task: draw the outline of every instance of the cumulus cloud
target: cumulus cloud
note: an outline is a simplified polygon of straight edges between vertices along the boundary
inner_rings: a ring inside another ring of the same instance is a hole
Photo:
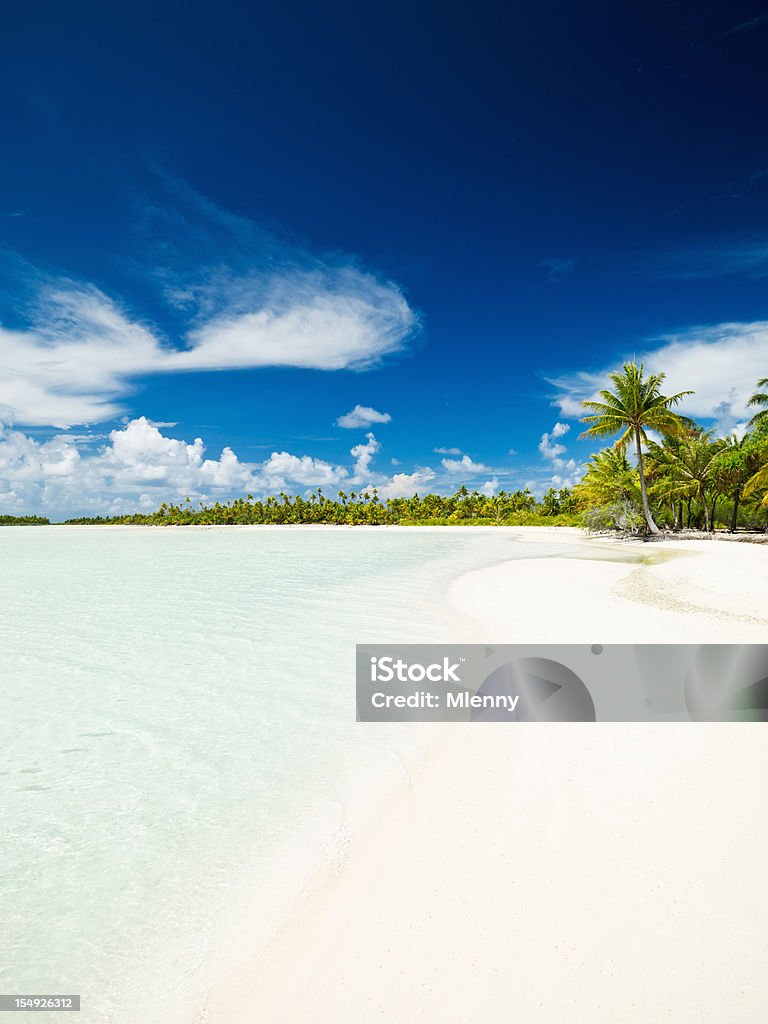
[[[391,422],[392,416],[388,413],[380,412],[373,408],[364,406],[358,404],[349,412],[338,417],[336,421],[337,426],[348,429],[363,428],[377,423],[384,424]]]
[[[212,500],[248,493],[273,494],[289,486],[292,490],[336,485],[350,474],[348,469],[307,455],[298,456],[284,451],[271,453],[263,462],[245,463],[227,446],[217,458],[207,458],[202,438],[189,442],[167,436],[143,416],[108,434],[107,442],[94,451],[88,437],[80,443],[63,435],[41,442],[17,430],[0,426],[0,496],[4,511],[53,511],[54,515],[70,513],[113,514],[156,507],[163,501],[190,498]]]
[[[33,291],[33,300],[12,313],[21,326],[0,325],[0,422],[64,427],[110,420],[123,411],[121,403],[139,376],[195,371],[272,367],[297,367],[328,371],[344,369],[363,370],[403,348],[420,323],[397,285],[358,266],[352,258],[313,254],[308,248],[290,244],[215,206],[179,182],[166,178],[162,202],[145,203],[142,211],[148,239],[163,238],[162,244],[148,241],[153,281],[158,283],[168,308],[172,329],[163,330],[91,284],[45,277],[19,260],[4,260],[4,269],[20,292]]]
[[[572,487],[579,482],[583,474],[583,466],[581,466],[573,459],[569,459],[560,466],[558,472],[552,475],[551,480],[552,484],[559,487]]]
[[[493,478],[487,481],[481,486],[480,491],[485,497],[492,497],[498,491],[499,485],[499,480],[495,475]]]
[[[544,458],[555,462],[566,452],[566,448],[563,444],[557,443],[553,443],[552,438],[559,436],[554,431],[550,432],[544,432],[541,436],[538,446],[538,450]]]
[[[551,484],[560,487],[570,487],[577,483],[582,474],[581,468],[575,459],[563,457],[568,453],[565,444],[559,443],[554,439],[561,438],[569,432],[571,425],[557,421],[550,431],[542,434],[538,447],[539,451],[554,472],[550,479]]]
[[[353,476],[353,482],[360,483],[370,473],[370,463],[380,449],[380,445],[372,432],[366,435],[366,443],[362,443],[355,446],[351,449],[350,453],[355,461]]]
[[[415,493],[426,494],[426,485],[436,477],[434,471],[427,467],[420,467],[410,474],[402,473],[395,474],[387,481],[377,485],[379,496],[383,499],[393,498],[412,497]]]
[[[463,454],[462,450],[458,448],[454,447],[437,447],[432,450],[436,453],[448,456],[458,456]]]
[[[314,487],[337,484],[349,474],[344,467],[334,466],[322,460],[305,455],[300,457],[284,451],[272,453],[260,467],[260,475],[259,484],[264,484],[270,490],[283,489],[289,482],[308,487]]]
[[[455,475],[463,473],[466,474],[476,474],[488,471],[488,467],[480,463],[475,463],[468,455],[464,455],[461,459],[442,458],[441,464],[448,473]]]
[[[83,515],[114,515],[156,509],[162,502],[191,500],[195,502],[223,501],[250,493],[261,497],[286,491],[294,495],[320,486],[335,491],[341,484],[352,484],[360,492],[377,487],[382,499],[422,494],[437,476],[431,467],[417,466],[412,472],[378,473],[372,466],[381,446],[372,433],[367,434],[365,442],[351,447],[348,465],[337,465],[311,455],[273,450],[265,460],[245,462],[228,446],[216,457],[208,455],[202,437],[189,441],[168,435],[143,415],[104,435],[59,435],[40,441],[14,428],[0,425],[0,513],[43,513],[55,519]]]
[[[670,394],[693,388],[695,393],[682,402],[680,410],[689,416],[713,421],[720,432],[727,433],[749,418],[752,412],[746,403],[754,392],[757,379],[765,375],[765,353],[768,349],[768,320],[750,323],[725,323],[720,325],[699,327],[661,337],[661,344],[637,355],[635,360],[644,362],[646,372],[666,372],[665,391]],[[556,388],[554,402],[564,416],[576,418],[583,415],[582,400],[594,397],[599,389],[609,385],[608,372],[620,366],[622,360],[618,358],[613,365],[599,371],[572,374],[549,380]]]

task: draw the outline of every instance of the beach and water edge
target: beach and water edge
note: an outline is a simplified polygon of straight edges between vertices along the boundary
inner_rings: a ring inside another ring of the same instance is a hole
[[[759,966],[768,901],[759,883],[765,830],[761,794],[768,758],[758,727],[735,724],[549,723],[508,729],[498,724],[441,726],[426,756],[368,806],[369,816],[341,857],[319,874],[261,949],[240,948],[239,964],[223,971],[194,1017],[181,1015],[178,1021],[217,1024],[248,1019],[311,1020],[320,1024],[389,1020],[460,1022],[516,1019],[544,1024],[586,1019],[596,1024],[621,1021],[757,1019],[763,1008]],[[463,625],[462,637],[481,642],[591,643],[758,643],[768,637],[768,619],[758,615],[768,580],[768,548],[711,540],[646,543],[587,538],[576,529],[516,529],[524,544],[572,544],[569,555],[512,560],[469,572],[452,581],[444,598]]]
[[[767,634],[761,596],[768,585],[768,546],[717,540],[618,541],[569,528],[363,527],[61,527],[4,532],[5,585],[14,598],[0,627],[10,720],[18,724],[6,743],[9,844],[4,890],[17,894],[17,917],[8,921],[8,968],[39,982],[59,965],[73,986],[87,970],[83,1024],[233,1024],[253,1020],[339,1024],[382,1021],[474,1022],[514,1018],[537,1024],[587,1019],[593,1024],[622,1021],[758,1019],[761,931],[768,903],[759,883],[765,829],[761,795],[768,759],[757,725],[675,723],[408,724],[355,722],[353,663],[355,642],[552,643],[761,643]],[[41,932],[36,908],[45,897],[51,918]],[[70,896],[86,887],[92,896],[76,907]]]

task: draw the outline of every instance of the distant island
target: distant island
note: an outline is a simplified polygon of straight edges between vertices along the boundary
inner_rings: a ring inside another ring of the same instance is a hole
[[[32,526],[39,525],[50,525],[49,518],[31,515],[24,516],[0,515],[0,526],[5,526],[28,525]]]
[[[255,525],[259,524],[579,526],[593,532],[612,532],[627,535],[649,535],[686,530],[768,531],[768,378],[760,379],[749,404],[759,410],[741,430],[727,437],[715,437],[713,432],[674,410],[691,391],[663,395],[664,373],[645,375],[643,365],[629,362],[609,376],[612,387],[600,391],[594,400],[583,402],[586,438],[615,438],[612,445],[592,454],[581,481],[573,487],[550,488],[538,499],[528,488],[487,494],[462,486],[453,496],[431,494],[381,499],[376,486],[327,497],[321,487],[305,496],[281,494],[257,500],[252,494],[221,504],[193,506],[190,497],[180,504],[163,503],[155,512],[68,519],[64,525]],[[46,517],[0,515],[0,525],[48,525]]]

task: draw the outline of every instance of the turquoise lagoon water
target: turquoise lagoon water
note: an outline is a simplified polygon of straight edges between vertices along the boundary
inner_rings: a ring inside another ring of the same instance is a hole
[[[395,778],[428,727],[363,725],[354,722],[354,643],[473,640],[469,625],[452,618],[442,599],[449,580],[469,570],[506,559],[568,550],[520,544],[511,530],[158,529],[73,527],[0,529],[0,838],[0,992],[82,993],[81,1024],[147,1024],[168,1020],[183,999],[203,997],[228,936],[246,923],[251,942],[285,904],[312,867],[337,855],[349,838],[351,794],[388,773]]]

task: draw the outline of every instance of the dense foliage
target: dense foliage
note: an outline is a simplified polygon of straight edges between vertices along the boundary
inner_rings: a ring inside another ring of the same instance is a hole
[[[307,498],[283,494],[256,501],[251,495],[228,503],[194,508],[189,500],[180,505],[164,504],[155,512],[110,518],[70,519],[71,524],[208,525],[287,524],[392,525],[577,525],[579,521],[574,493],[568,489],[550,489],[538,502],[528,489],[487,496],[464,487],[450,497],[436,494],[381,500],[376,489],[360,493],[339,491],[335,499],[327,498],[320,487]]]
[[[22,516],[0,515],[0,526],[21,525],[48,525],[50,521],[46,518],[37,516]]]
[[[584,523],[590,529],[613,529],[629,533],[689,529],[712,531],[716,528],[768,530],[768,394],[757,391],[749,403],[760,408],[742,434],[717,438],[704,428],[672,411],[681,395],[666,397],[661,392],[664,374],[644,376],[643,367],[630,363],[610,377],[615,391],[601,391],[602,402],[584,402],[590,414],[583,420],[591,425],[584,436],[619,436],[613,446],[592,455],[583,479],[575,488],[577,503],[584,511]],[[631,464],[625,452],[634,445],[636,460]],[[758,381],[758,388],[768,386],[768,378]],[[658,440],[646,433],[651,427],[659,436]]]

